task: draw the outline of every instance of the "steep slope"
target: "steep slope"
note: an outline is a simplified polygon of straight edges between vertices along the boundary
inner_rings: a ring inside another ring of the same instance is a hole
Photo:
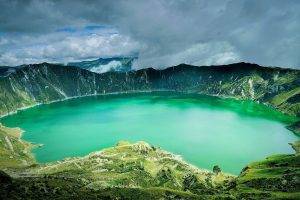
[[[70,67],[43,63],[24,67],[6,77],[0,78],[0,114],[6,114],[28,106],[80,96],[101,94],[117,92],[129,92],[159,90],[172,90],[186,92],[199,93],[244,99],[251,99],[271,105],[283,112],[294,115],[300,115],[300,70],[262,67],[254,64],[240,63],[222,66],[199,67],[186,65],[181,65],[161,70],[156,70],[151,68],[123,73],[119,72],[110,72],[102,74],[93,73],[89,71],[75,67]]]

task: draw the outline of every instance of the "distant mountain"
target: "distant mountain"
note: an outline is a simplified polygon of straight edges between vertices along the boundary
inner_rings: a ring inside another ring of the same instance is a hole
[[[15,70],[15,67],[4,66],[0,66],[0,77],[4,77],[7,76],[13,72],[15,72],[16,68]]]
[[[88,70],[92,72],[98,73],[113,72],[127,72],[131,70],[132,69],[133,61],[138,58],[136,57],[114,57],[110,58],[99,58],[95,60],[84,61],[74,62],[70,62],[65,65],[69,66],[73,66]],[[18,69],[28,66],[33,65],[37,65],[35,64],[22,64],[24,65],[12,66],[0,66],[0,77],[4,77],[7,76]],[[62,65],[64,64],[57,63],[53,63],[51,64],[58,65]]]
[[[66,65],[69,66],[74,66],[89,70],[90,71],[97,73],[104,73],[110,71],[128,72],[129,71],[132,69],[132,65],[135,58],[136,60],[136,57],[114,57],[110,58],[101,58],[94,60],[89,61],[71,62]]]

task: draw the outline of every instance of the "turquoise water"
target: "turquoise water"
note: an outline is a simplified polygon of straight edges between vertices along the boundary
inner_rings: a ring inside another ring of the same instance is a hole
[[[174,153],[182,155],[183,159],[201,168],[212,169],[213,165],[218,165],[226,172],[238,174],[245,165],[252,161],[258,160],[272,154],[293,152],[288,143],[297,140],[296,136],[285,128],[285,123],[290,122],[294,119],[281,114],[267,107],[248,101],[239,101],[206,96],[169,93],[150,93],[146,94],[115,95],[80,98],[31,108],[1,119],[1,122],[10,127],[20,127],[24,130],[23,139],[34,143],[45,144],[41,147],[32,150],[39,162],[46,162],[60,160],[66,157],[86,155],[91,152],[115,145],[120,140],[138,141],[142,140]]]

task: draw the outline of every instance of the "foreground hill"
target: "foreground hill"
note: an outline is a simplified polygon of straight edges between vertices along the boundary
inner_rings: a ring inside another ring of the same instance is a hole
[[[127,142],[120,142],[114,147],[95,152],[83,157],[70,158],[47,164],[37,164],[28,150],[29,144],[19,139],[19,130],[0,127],[0,147],[1,159],[6,162],[0,162],[0,199],[127,199],[247,199],[297,199],[300,194],[299,186],[300,168],[299,142],[294,144],[295,154],[287,155],[279,155],[270,157],[265,160],[253,163],[245,167],[238,177],[223,173],[216,165],[212,171],[202,170],[190,165],[183,161],[180,157],[143,142],[131,144]]]

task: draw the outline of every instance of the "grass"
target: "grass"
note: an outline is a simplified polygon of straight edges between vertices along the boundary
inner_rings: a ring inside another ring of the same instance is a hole
[[[299,151],[300,141],[298,141],[292,145],[296,152],[295,154],[285,155],[276,155],[268,157],[264,160],[255,162],[248,165],[237,179],[237,189],[236,187],[237,196],[242,197],[247,197],[251,196],[257,198],[262,195],[268,196],[268,198],[275,199],[299,199],[300,195],[299,191],[300,163],[300,158]]]
[[[22,133],[20,129],[16,128],[9,128],[5,127],[0,124],[0,158],[1,156],[0,163],[0,169],[5,168],[20,168],[28,166],[34,164],[34,159],[30,152],[30,151],[33,146],[31,144],[21,140],[20,138]]]
[[[300,87],[297,87],[289,91],[283,92],[277,95],[270,100],[270,103],[273,105],[278,106],[286,101],[290,98],[297,94],[300,94]]]

